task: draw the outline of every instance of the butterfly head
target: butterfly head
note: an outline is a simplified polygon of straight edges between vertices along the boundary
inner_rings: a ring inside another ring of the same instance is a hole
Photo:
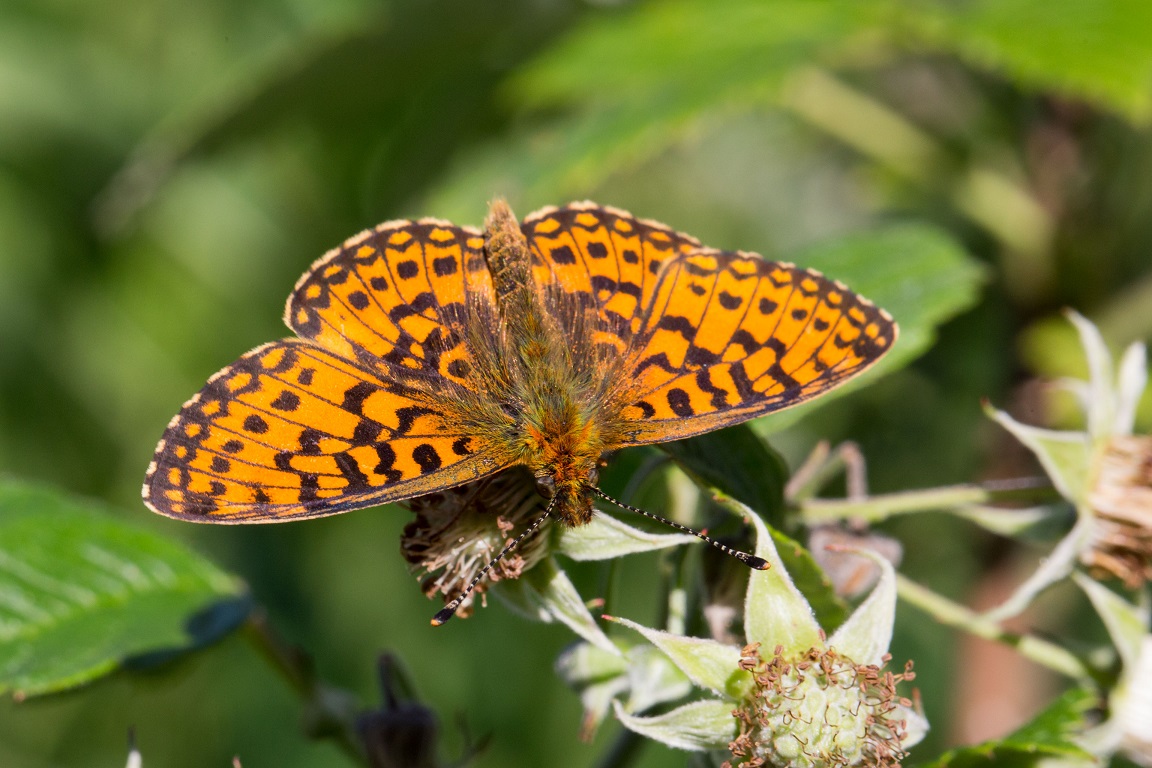
[[[581,470],[568,466],[567,471],[556,474],[544,474],[536,478],[538,491],[546,497],[553,500],[552,509],[552,516],[565,524],[573,526],[586,524],[590,521],[593,513],[592,504],[593,490],[598,479],[598,468],[594,465]]]

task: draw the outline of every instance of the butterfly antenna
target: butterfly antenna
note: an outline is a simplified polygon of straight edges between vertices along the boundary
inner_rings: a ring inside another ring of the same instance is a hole
[[[538,529],[550,516],[558,497],[554,496],[548,505],[544,513],[538,518],[526,529],[506,544],[499,554],[488,562],[475,576],[465,590],[450,602],[431,619],[432,626],[441,626],[454,616],[461,605],[477,585],[495,565],[523,542],[534,534]]]
[[[758,570],[767,570],[770,566],[768,561],[752,554],[726,546],[705,534],[692,528],[647,511],[622,502],[610,496],[598,488],[592,488],[596,493],[607,501],[619,507],[644,516],[684,532],[692,534],[728,555],[733,557],[751,568]]]

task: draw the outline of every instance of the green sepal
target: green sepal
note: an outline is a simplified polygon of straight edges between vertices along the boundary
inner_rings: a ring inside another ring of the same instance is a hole
[[[822,647],[821,630],[809,603],[793,582],[780,557],[768,528],[758,515],[744,507],[745,517],[753,523],[757,533],[755,554],[769,562],[770,569],[751,571],[745,602],[745,635],[749,642],[757,642],[770,651],[782,645],[785,657],[797,656],[814,647]]]
[[[739,648],[703,638],[687,637],[645,627],[635,622],[621,618],[613,618],[616,622],[638,632],[670,659],[692,682],[717,694],[735,699],[741,699],[751,684],[750,674],[739,667],[741,652]]]
[[[876,563],[881,568],[881,575],[871,593],[827,641],[828,645],[858,664],[881,666],[890,646],[895,618],[897,592],[894,569],[887,559],[869,550],[858,549],[852,551],[859,556],[866,557]]]
[[[611,654],[619,655],[620,651],[602,631],[567,575],[558,565],[554,557],[547,557],[518,579],[500,581],[493,588],[493,593],[503,600],[514,610],[527,618],[549,623],[560,621],[581,637],[601,649]]]
[[[695,541],[695,537],[689,534],[677,533],[652,533],[629,525],[608,514],[598,511],[588,524],[565,529],[560,536],[556,551],[578,561],[590,561],[611,559],[625,555],[663,549]]]
[[[1084,507],[1087,490],[1087,478],[1092,456],[1092,448],[1086,433],[1049,430],[1020,423],[1004,412],[986,405],[985,412],[1005,428],[1034,453],[1057,489],[1064,497],[1079,508]]]
[[[664,714],[648,717],[636,716],[629,713],[617,702],[613,702],[616,717],[624,726],[641,735],[675,748],[693,751],[724,749],[738,735],[737,720],[731,715],[735,705],[729,701],[705,700],[687,704]]]

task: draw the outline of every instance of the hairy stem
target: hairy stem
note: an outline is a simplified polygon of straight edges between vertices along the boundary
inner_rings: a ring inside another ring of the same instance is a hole
[[[243,633],[256,650],[287,683],[306,705],[312,726],[309,735],[318,738],[329,738],[336,742],[344,752],[358,764],[368,765],[355,729],[355,711],[351,694],[326,684],[317,678],[310,657],[299,649],[284,642],[271,627],[264,612],[258,608],[244,625]]]
[[[924,611],[943,624],[961,629],[978,637],[1003,643],[1016,649],[1022,656],[1063,675],[1082,681],[1090,681],[1093,677],[1092,671],[1078,658],[1066,649],[1048,641],[1031,635],[1024,635],[1006,631],[997,623],[988,619],[963,605],[956,603],[897,573],[897,590],[900,597],[906,602]]]
[[[797,507],[804,522],[810,526],[850,519],[858,519],[868,522],[876,522],[900,514],[953,509],[973,505],[1009,502],[1046,503],[1060,500],[1059,494],[1044,480],[1025,479],[1008,482],[950,486],[869,496],[861,499],[810,499],[800,501]]]

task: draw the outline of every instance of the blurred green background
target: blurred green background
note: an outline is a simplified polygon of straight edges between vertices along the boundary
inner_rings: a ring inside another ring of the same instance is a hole
[[[1025,454],[981,415],[983,396],[1034,422],[1048,418],[1029,378],[1083,372],[1076,345],[1057,311],[1071,305],[1093,318],[1115,346],[1152,333],[1152,8],[1145,0],[1011,0],[830,2],[826,0],[679,0],[673,2],[230,0],[6,0],[0,6],[0,470],[113,502],[125,518],[184,540],[246,580],[280,632],[312,653],[323,676],[376,702],[375,657],[386,648],[398,653],[441,718],[447,757],[463,742],[458,717],[473,735],[492,734],[483,766],[592,766],[616,734],[610,723],[591,745],[579,742],[580,703],[556,680],[551,663],[572,635],[558,627],[526,624],[499,605],[434,633],[427,626],[432,611],[396,552],[406,513],[386,508],[284,526],[212,529],[157,519],[138,500],[144,469],[166,421],[211,373],[258,343],[285,335],[281,306],[298,275],[326,249],[368,226],[390,218],[436,216],[479,225],[492,196],[505,195],[519,214],[584,197],[663,221],[716,247],[758,251],[773,259],[894,222],[937,227],[986,267],[979,302],[941,328],[934,347],[911,366],[824,408],[773,438],[794,466],[818,439],[857,439],[868,459],[873,490],[883,491],[1034,473]],[[121,673],[80,692],[0,705],[0,766],[122,765],[127,727],[134,724],[147,766],[225,766],[237,754],[247,766],[345,766],[341,752],[302,735],[300,706],[287,686],[241,638],[233,637],[195,658],[153,673]],[[892,526],[906,543],[905,572],[958,599],[969,599],[985,573],[1016,561],[1014,551],[951,520],[932,517]],[[966,673],[953,635],[902,612],[894,657],[915,659],[933,733],[916,754],[930,757],[964,733],[958,679]],[[642,622],[655,616],[656,558],[636,557],[619,564],[627,614]],[[685,757],[652,745],[642,765],[682,764]],[[1043,604],[1056,622],[1068,609],[1059,593]]]

